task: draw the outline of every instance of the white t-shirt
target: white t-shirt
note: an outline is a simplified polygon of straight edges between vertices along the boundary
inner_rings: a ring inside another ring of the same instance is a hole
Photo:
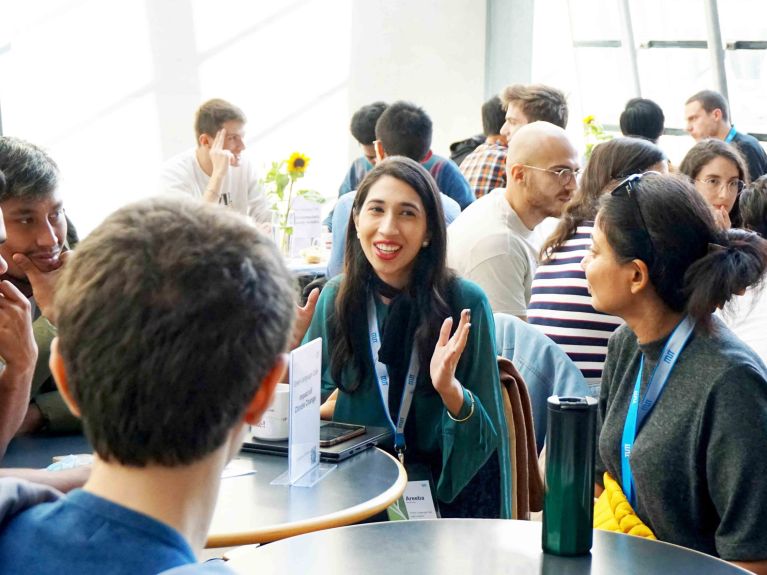
[[[271,222],[271,214],[256,171],[247,157],[241,156],[239,166],[231,166],[222,185],[220,202],[240,213],[251,216],[256,222]],[[196,158],[195,149],[190,149],[168,160],[163,167],[160,180],[161,193],[182,193],[201,199],[210,179],[203,171]]]
[[[538,254],[543,239],[538,232],[527,228],[505,198],[505,189],[498,188],[469,205],[448,228],[448,263],[459,275],[476,283],[484,290],[495,313],[501,312],[521,316],[527,316],[527,306],[531,296],[531,286],[537,263]]]
[[[725,323],[738,337],[755,351],[766,364],[767,362],[767,285],[764,290],[758,293],[751,289],[747,290],[743,296],[737,296],[725,307],[725,313],[718,312],[721,318]]]

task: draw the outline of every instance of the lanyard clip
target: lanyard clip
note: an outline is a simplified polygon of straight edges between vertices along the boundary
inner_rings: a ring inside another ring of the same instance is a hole
[[[405,449],[403,448],[397,448],[397,455],[400,462],[404,467],[405,462],[404,457]]]

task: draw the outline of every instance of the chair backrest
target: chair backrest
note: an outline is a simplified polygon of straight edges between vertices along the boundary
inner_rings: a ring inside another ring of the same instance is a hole
[[[554,341],[526,322],[510,314],[494,313],[497,354],[512,361],[524,379],[529,392],[534,423],[537,449],[540,454],[545,440],[547,420],[547,400],[550,395],[583,397],[589,395],[590,390],[581,372],[567,355]]]

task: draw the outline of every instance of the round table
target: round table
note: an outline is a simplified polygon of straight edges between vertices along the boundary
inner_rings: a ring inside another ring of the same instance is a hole
[[[500,520],[464,519],[442,519],[368,524],[329,530],[283,540],[266,546],[232,551],[227,565],[238,573],[256,573],[264,575],[363,573],[367,575],[416,575],[464,575],[471,573],[494,575],[503,573],[560,575],[640,573],[644,575],[672,573],[698,575],[743,574],[748,572],[716,558],[677,546],[631,536],[595,530],[593,548],[589,555],[578,557],[559,557],[541,552],[541,524],[537,522]]]
[[[401,496],[407,483],[406,471],[395,458],[376,448],[371,448],[340,462],[336,469],[311,488],[282,485],[271,485],[271,481],[287,470],[287,457],[242,452],[235,461],[234,466],[250,465],[258,471],[254,474],[223,479],[216,508],[209,532],[207,547],[219,547],[269,542],[299,534],[350,524],[366,519],[384,510]]]
[[[370,448],[343,461],[320,482],[309,488],[284,485],[271,485],[272,480],[287,470],[288,458],[283,456],[241,452],[232,463],[234,468],[256,470],[255,474],[223,478],[209,533],[207,547],[222,547],[275,541],[282,538],[318,530],[350,524],[366,519],[384,510],[401,496],[407,483],[406,472],[399,462],[387,453],[376,448]],[[91,447],[82,435],[56,437],[28,436],[15,438],[10,444],[0,467],[47,467],[55,455],[91,453]]]

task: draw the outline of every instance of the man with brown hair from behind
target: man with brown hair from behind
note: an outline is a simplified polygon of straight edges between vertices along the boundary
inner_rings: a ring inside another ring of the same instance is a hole
[[[95,452],[91,475],[84,487],[64,496],[48,488],[11,479],[0,479],[0,563],[4,574],[152,574],[193,563],[204,546],[226,464],[239,451],[248,425],[256,424],[270,404],[275,387],[285,373],[294,310],[292,280],[274,244],[241,216],[188,198],[154,198],[129,205],[112,214],[81,243],[59,279],[55,299],[59,333],[51,349],[51,369],[70,410],[82,419],[85,433]]]

